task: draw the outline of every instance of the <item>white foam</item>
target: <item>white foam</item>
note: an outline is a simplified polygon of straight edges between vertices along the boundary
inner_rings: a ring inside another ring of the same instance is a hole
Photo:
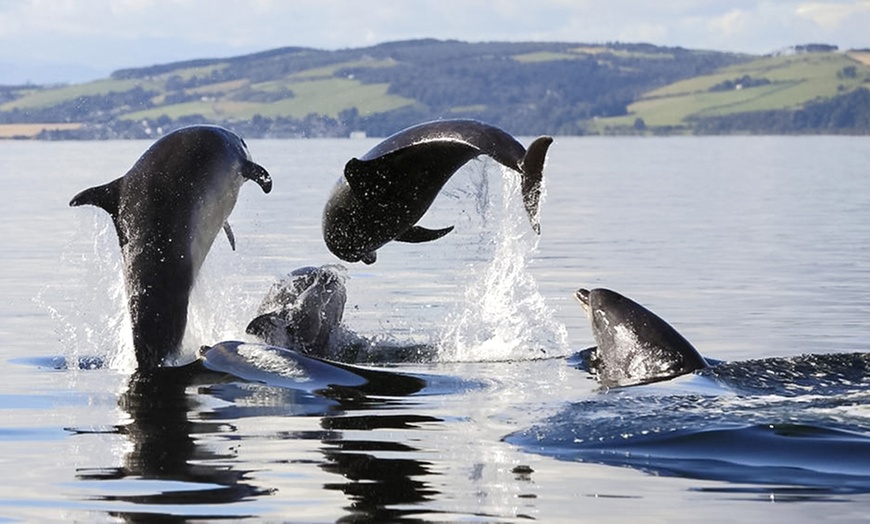
[[[496,176],[503,181],[500,203],[492,205],[479,202],[490,198],[489,183],[480,183],[477,209],[482,215],[484,225],[491,224],[495,229],[488,232],[490,238],[481,238],[482,243],[492,242],[494,246],[489,259],[469,266],[469,277],[463,298],[446,319],[438,342],[440,359],[444,361],[508,360],[537,358],[567,353],[567,331],[564,325],[556,321],[552,310],[546,303],[528,266],[528,260],[537,247],[538,237],[533,231],[522,203],[519,174],[504,167]]]

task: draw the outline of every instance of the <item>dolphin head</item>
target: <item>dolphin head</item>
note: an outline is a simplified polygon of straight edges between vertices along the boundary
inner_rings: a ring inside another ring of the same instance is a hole
[[[581,306],[588,315],[589,313],[589,299],[590,293],[588,289],[581,288],[576,291],[574,295],[576,299],[580,302]]]
[[[593,334],[597,344],[596,355],[598,380],[605,386],[624,386],[664,380],[707,367],[707,362],[687,340],[665,321],[643,306],[614,291],[602,288],[591,289],[578,289],[574,295],[584,309],[590,321]]]
[[[351,187],[346,178],[342,177],[338,180],[324,208],[322,219],[322,231],[324,240],[329,250],[342,260],[349,262],[362,261],[367,264],[373,264],[377,258],[376,251],[392,239],[397,233],[395,224],[388,224],[383,217],[373,212],[374,207],[365,198],[371,195],[362,195]]]
[[[340,265],[327,265],[319,267],[305,267],[294,270],[286,277],[273,284],[260,306],[257,317],[249,323],[246,332],[269,344],[291,348],[310,354],[325,356],[328,349],[330,336],[338,327],[342,319],[346,300],[345,282],[347,277],[347,269]]]
[[[251,180],[258,184],[262,189],[264,193],[270,193],[272,186],[272,180],[270,174],[261,166],[253,162],[252,158],[245,141],[240,137],[236,136],[240,144],[245,156],[245,160],[242,164],[241,172],[241,176],[246,179]]]

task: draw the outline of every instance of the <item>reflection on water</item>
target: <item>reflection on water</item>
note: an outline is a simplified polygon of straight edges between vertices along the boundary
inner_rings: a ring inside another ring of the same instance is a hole
[[[344,492],[352,502],[348,509],[352,514],[354,522],[392,522],[421,511],[410,509],[394,509],[398,505],[414,504],[432,500],[439,492],[423,479],[432,474],[430,463],[413,458],[420,454],[421,450],[400,441],[360,440],[344,439],[344,431],[351,430],[355,431],[401,430],[416,427],[422,424],[435,424],[442,421],[436,417],[407,414],[383,415],[376,416],[368,415],[345,414],[340,416],[323,417],[321,424],[331,437],[322,441],[325,446],[321,449],[327,462],[320,466],[323,470],[343,476],[347,481],[326,484],[324,488]]]
[[[396,521],[420,511],[394,509],[398,506],[428,501],[439,492],[424,480],[433,473],[428,462],[416,458],[421,450],[405,442],[402,430],[425,427],[434,429],[442,420],[433,416],[398,412],[406,403],[401,397],[377,395],[414,394],[415,388],[398,387],[388,379],[394,376],[375,371],[369,374],[369,382],[359,389],[343,387],[315,393],[235,381],[227,376],[206,371],[198,364],[133,375],[118,402],[129,420],[104,433],[121,434],[128,444],[121,467],[79,468],[77,478],[84,481],[113,481],[134,480],[140,485],[147,485],[147,481],[159,481],[154,492],[146,493],[97,495],[96,500],[129,503],[146,509],[110,512],[132,522],[147,521],[162,507],[189,506],[193,514],[197,506],[227,505],[274,494],[276,488],[251,482],[250,471],[237,467],[233,451],[217,452],[200,441],[205,436],[212,435],[231,440],[237,431],[234,422],[244,418],[313,416],[320,417],[321,431],[283,431],[279,438],[317,441],[323,459],[315,462],[320,469],[345,479],[324,484],[322,488],[342,492],[350,502],[345,509],[353,522],[379,522]],[[219,511],[209,514],[209,518],[245,518],[235,509],[223,514]],[[209,396],[226,404],[203,411],[202,401]],[[380,439],[361,439],[348,437],[360,432]],[[95,434],[94,430],[72,430],[81,435]],[[418,391],[425,383],[417,380]]]
[[[169,369],[147,374],[136,374],[130,379],[127,390],[119,400],[119,405],[129,417],[129,423],[117,426],[116,431],[125,437],[129,444],[129,450],[124,458],[124,465],[116,468],[84,469],[79,471],[78,477],[83,480],[118,480],[126,478],[176,483],[181,483],[179,489],[161,490],[146,494],[98,495],[100,500],[128,502],[139,505],[195,505],[226,504],[269,493],[268,488],[259,488],[245,482],[247,472],[228,466],[211,465],[232,459],[232,454],[219,454],[195,442],[195,435],[224,433],[233,429],[224,422],[191,421],[188,414],[196,410],[195,399],[186,392],[196,377],[190,367],[183,369]],[[139,521],[141,516],[138,511],[118,513],[129,521]]]

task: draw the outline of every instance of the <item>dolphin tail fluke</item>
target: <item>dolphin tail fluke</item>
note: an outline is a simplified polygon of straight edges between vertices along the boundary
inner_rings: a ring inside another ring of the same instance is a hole
[[[422,243],[436,240],[451,232],[454,228],[454,226],[441,229],[433,230],[421,227],[422,226],[414,226],[395,238],[395,240],[408,243]]]
[[[529,146],[524,157],[520,162],[520,166],[522,173],[522,186],[523,202],[533,228],[537,234],[540,234],[539,209],[540,197],[542,186],[543,169],[547,151],[553,141],[553,137],[543,136],[533,141]]]

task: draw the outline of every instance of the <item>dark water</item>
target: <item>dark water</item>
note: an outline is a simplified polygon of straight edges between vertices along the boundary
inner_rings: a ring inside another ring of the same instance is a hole
[[[108,219],[95,209],[66,207],[75,192],[121,175],[149,144],[142,142],[74,143],[0,142],[0,173],[4,186],[0,327],[0,457],[6,473],[0,483],[0,517],[12,520],[144,521],[157,515],[207,519],[252,517],[269,521],[654,521],[817,520],[862,521],[870,508],[870,380],[867,356],[870,310],[870,148],[865,138],[558,139],[550,153],[540,239],[531,234],[517,198],[496,165],[477,161],[455,176],[423,221],[427,228],[456,224],[456,231],[433,244],[386,246],[375,265],[349,267],[347,327],[377,348],[416,345],[434,348],[437,362],[396,364],[389,371],[426,377],[423,389],[314,392],[177,371],[147,380],[135,380],[123,310],[116,241]],[[244,338],[244,328],[272,281],[296,267],[335,262],[320,240],[319,221],[323,200],[346,160],[367,151],[375,141],[315,140],[307,141],[251,141],[251,152],[273,175],[276,190],[268,196],[247,185],[231,218],[239,249],[233,253],[222,237],[216,241],[194,293],[185,359],[202,344]],[[569,356],[594,342],[584,317],[571,295],[579,287],[610,287],[644,304],[669,321],[705,355],[727,362],[702,374],[635,388],[603,391]]]

